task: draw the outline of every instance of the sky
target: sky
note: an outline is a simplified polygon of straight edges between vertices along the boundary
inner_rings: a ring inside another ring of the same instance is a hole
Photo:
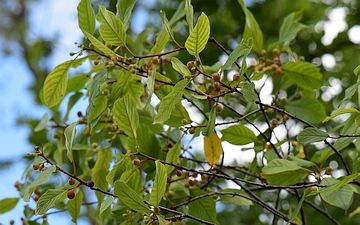
[[[24,115],[34,118],[41,118],[48,110],[44,107],[34,106],[32,93],[26,90],[33,80],[24,64],[18,56],[2,56],[0,63],[0,113],[1,117],[0,124],[0,140],[2,144],[0,151],[0,159],[4,160],[9,159],[14,159],[19,162],[16,167],[10,167],[12,169],[0,170],[0,199],[11,197],[18,197],[19,193],[13,186],[14,183],[22,178],[24,169],[28,166],[23,163],[21,159],[27,151],[32,151],[33,146],[29,145],[26,139],[29,133],[29,129],[24,126],[20,127],[16,125],[16,119],[20,116]],[[42,1],[38,4],[33,6],[34,10],[32,14],[31,21],[34,28],[34,35],[38,34],[51,36],[55,33],[59,35],[59,43],[52,58],[50,67],[53,67],[60,63],[70,59],[69,52],[76,51],[76,46],[72,43],[82,41],[82,35],[77,25],[76,8],[78,1],[70,0],[63,0],[61,1]],[[326,29],[325,35],[322,40],[324,45],[330,44],[334,38],[336,38],[338,32],[348,29],[342,21],[344,20],[344,9],[337,9],[329,12],[329,20],[323,22],[323,29]],[[6,224],[10,219],[14,219],[19,222],[19,215],[22,214],[24,203],[20,200],[15,210],[4,214],[0,214],[0,223]],[[58,224],[72,224],[66,213],[63,213],[58,216],[53,215],[49,218],[49,222],[54,221]],[[360,43],[360,25],[349,29],[350,40],[356,43]],[[324,56],[323,62],[331,62],[333,56],[329,54]],[[141,20],[135,20],[136,27],[143,27]],[[240,151],[225,144],[223,147],[238,152]],[[143,12],[142,11],[133,14],[139,18]],[[255,157],[252,155],[246,154],[241,157]],[[338,27],[338,31],[334,30],[327,27]],[[327,65],[331,69],[331,63]],[[30,205],[34,207],[33,201]],[[235,154],[227,154],[231,156]]]

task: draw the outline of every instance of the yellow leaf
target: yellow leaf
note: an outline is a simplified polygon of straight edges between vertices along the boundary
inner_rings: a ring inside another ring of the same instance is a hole
[[[217,134],[214,131],[212,135],[210,138],[206,137],[204,137],[204,149],[205,155],[207,159],[209,164],[212,165],[216,164],[219,159],[221,154],[223,153],[223,149],[221,143],[221,141]]]

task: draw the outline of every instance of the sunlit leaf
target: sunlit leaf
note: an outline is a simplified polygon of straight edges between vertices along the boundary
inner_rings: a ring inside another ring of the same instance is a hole
[[[73,157],[72,148],[73,142],[76,132],[76,128],[77,122],[73,122],[67,127],[66,128],[64,132],[65,140],[65,145],[67,152],[67,156],[72,163],[73,161]]]
[[[254,92],[255,85],[252,81],[251,83],[249,83],[245,85],[244,86],[242,90],[243,90],[243,95],[245,99],[249,102],[254,102],[258,100],[258,98],[256,94]]]
[[[162,123],[169,119],[172,111],[175,107],[176,104],[180,102],[185,88],[189,83],[191,81],[187,80],[180,80],[175,86],[173,90],[170,94],[163,98],[161,102],[158,110],[158,114],[155,116],[154,123]]]
[[[191,4],[191,0],[186,0],[185,3],[185,11],[186,19],[189,29],[189,33],[191,33],[193,29],[193,16],[194,12],[193,7]]]
[[[117,195],[123,203],[131,209],[137,211],[141,213],[150,213],[151,211],[148,206],[144,203],[140,196],[123,181],[116,181],[114,185],[114,191],[115,195]]]
[[[233,125],[223,130],[221,130],[222,135],[223,133],[222,139],[232,144],[237,145],[242,145],[250,143],[255,142],[257,141],[257,137],[255,136],[254,132],[245,126],[240,124],[238,125]]]
[[[91,4],[91,0],[81,0],[77,7],[78,15],[78,24],[80,28],[83,32],[87,32],[91,34],[93,34],[95,30],[95,13],[93,8]]]
[[[285,18],[281,26],[280,31],[279,38],[279,42],[284,42],[285,46],[284,44],[283,50],[285,50],[289,44],[296,36],[299,32],[307,27],[307,26],[298,22],[302,17],[303,12],[302,10],[300,11],[294,12],[290,14],[286,17]]]
[[[242,190],[236,189],[227,188],[222,190],[221,189],[220,193],[229,193],[229,194],[224,195],[225,194],[220,194],[219,197],[220,197],[222,202],[227,203],[231,203],[237,205],[244,206],[248,206],[253,205],[253,202],[247,198],[250,198],[249,195]],[[233,193],[235,194],[230,194],[231,193]],[[243,196],[245,197],[242,197]]]
[[[213,132],[211,137],[209,138],[205,136],[204,139],[204,149],[205,155],[209,164],[212,165],[216,164],[218,161],[220,157],[223,152],[222,143],[221,145],[221,140],[216,133],[217,132]]]
[[[94,47],[98,49],[104,53],[111,56],[116,56],[116,53],[114,52],[100,41],[92,35],[90,33],[84,32],[85,35],[94,46]]]
[[[45,113],[44,115],[38,124],[34,129],[34,132],[38,132],[45,129],[49,121],[49,118],[48,113]]]
[[[300,143],[306,144],[316,142],[322,141],[329,137],[329,135],[325,132],[316,128],[307,128],[303,130],[298,134],[297,139]]]
[[[46,78],[43,89],[44,103],[48,108],[51,108],[59,104],[64,97],[66,92],[68,79],[68,72],[71,67],[73,60],[69,60],[56,66],[52,71]]]
[[[7,198],[0,200],[0,214],[2,214],[11,210],[16,206],[19,200],[19,198]]]
[[[353,196],[354,192],[352,188],[347,184],[345,185],[340,187],[329,191],[322,191],[321,187],[319,191],[321,196],[323,200],[329,204],[340,208],[346,210],[348,209],[353,201]],[[321,181],[322,186],[323,185],[327,185],[332,184],[338,182],[336,179],[332,178],[326,178]]]
[[[153,54],[157,54],[161,52],[165,47],[168,41],[168,35],[165,28],[163,28],[156,38],[155,44],[152,48],[149,53],[149,55]]]
[[[122,130],[130,137],[136,139],[136,131],[139,125],[139,116],[135,105],[132,100],[130,95],[128,94],[121,98],[117,100],[116,99],[113,109],[113,111],[115,122],[119,127]]]
[[[182,63],[178,58],[174,57],[171,58],[172,67],[184,77],[187,77],[191,75],[191,73],[187,66]]]
[[[94,106],[89,115],[87,119],[90,121],[92,121],[100,116],[107,108],[107,100],[108,100],[106,96],[104,95],[98,95],[94,100]]]
[[[115,198],[113,196],[109,196],[101,203],[100,208],[100,214],[102,214],[105,210],[109,208],[114,201]]]
[[[164,195],[167,181],[167,175],[165,166],[159,161],[156,161],[156,172],[155,177],[152,188],[150,194],[150,199],[149,201],[151,205],[158,206],[160,202]]]
[[[130,27],[132,11],[135,5],[136,1],[137,0],[118,0],[117,3],[116,7],[117,9],[117,14],[116,14],[124,24],[124,31],[125,31]]]
[[[283,65],[282,66],[282,70],[284,74],[287,78],[291,80],[300,87],[304,89],[310,90],[319,89],[322,85],[322,75],[319,71],[314,64],[313,64],[309,62],[300,61],[296,62],[289,62]]]
[[[166,156],[166,162],[172,163],[174,164],[178,164],[179,162],[181,150],[181,139],[179,139],[175,145],[170,149]],[[167,170],[167,174],[169,174],[174,168],[173,166],[169,165],[165,165]]]
[[[187,50],[190,54],[195,56],[199,54],[205,47],[207,43],[210,33],[210,23],[207,17],[203,12],[199,17],[196,25],[192,31],[191,32],[185,43],[185,46]]]
[[[56,205],[60,200],[68,191],[69,190],[65,187],[60,187],[62,188],[53,189],[49,189],[43,194],[41,196],[38,200],[37,204],[36,205],[35,213],[36,215],[40,215],[45,214],[48,210]]]
[[[54,173],[56,171],[56,167],[52,165],[48,169],[41,172],[38,176],[27,188],[23,197],[24,202],[28,202],[30,199],[30,197],[34,190],[39,186],[49,180],[53,172]]]
[[[125,46],[126,44],[126,35],[123,22],[112,12],[108,10],[106,10],[105,6],[99,5],[99,11],[97,15],[96,14],[96,19],[99,21],[100,25],[99,31],[103,40],[110,44],[118,46]]]
[[[359,114],[360,112],[360,111],[356,110],[358,109],[352,108],[342,108],[344,109],[340,109],[332,113],[331,116],[326,117],[323,121],[324,122],[326,122],[330,120],[339,115],[341,115],[347,113],[355,113]]]
[[[252,45],[249,45],[253,43],[248,43],[251,41],[246,42],[243,38],[240,43],[237,46],[230,54],[223,66],[221,68],[222,71],[226,70],[228,68],[234,63],[241,57],[242,57],[246,58],[247,56],[251,51]]]

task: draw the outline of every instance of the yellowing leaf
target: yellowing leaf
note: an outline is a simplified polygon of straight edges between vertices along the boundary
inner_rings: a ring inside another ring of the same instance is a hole
[[[212,135],[210,138],[206,137],[204,137],[204,149],[205,155],[210,165],[214,165],[219,160],[220,156],[223,152],[222,143],[221,145],[221,140],[215,132],[214,131]]]

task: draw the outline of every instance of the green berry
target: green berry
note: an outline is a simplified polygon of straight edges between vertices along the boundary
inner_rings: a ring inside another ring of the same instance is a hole
[[[215,108],[216,112],[220,113],[223,109],[223,108],[220,104],[216,104]]]

